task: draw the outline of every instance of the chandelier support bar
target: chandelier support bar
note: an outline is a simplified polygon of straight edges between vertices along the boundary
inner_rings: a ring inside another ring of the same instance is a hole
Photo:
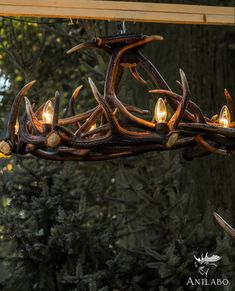
[[[7,16],[47,17],[56,18],[92,19],[115,21],[151,22],[161,23],[192,24],[223,25],[234,25],[234,7],[229,7],[213,6],[199,5],[169,4],[145,2],[139,2],[131,1],[127,2],[123,1],[81,0],[55,0],[57,1],[39,0],[36,1],[24,0],[19,1],[15,0],[0,0],[0,15]]]

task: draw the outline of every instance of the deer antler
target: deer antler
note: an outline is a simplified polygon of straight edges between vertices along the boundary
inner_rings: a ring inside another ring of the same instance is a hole
[[[89,84],[94,97],[98,103],[96,107],[92,108],[85,112],[77,114],[75,108],[75,103],[82,86],[76,88],[69,102],[69,110],[70,116],[65,118],[59,118],[60,96],[57,91],[50,105],[53,109],[49,121],[44,121],[43,117],[46,105],[44,104],[34,111],[28,98],[25,96],[26,110],[23,118],[19,118],[19,108],[22,100],[35,81],[28,83],[15,98],[10,113],[6,138],[0,142],[0,152],[8,155],[16,153],[23,155],[29,153],[37,157],[45,159],[66,161],[71,160],[91,160],[98,161],[140,154],[150,151],[162,151],[183,148],[185,158],[190,159],[212,153],[224,155],[235,154],[235,135],[234,106],[230,94],[225,90],[228,109],[223,116],[231,115],[231,120],[227,119],[224,126],[216,119],[211,119],[203,115],[202,111],[197,104],[190,100],[188,83],[184,72],[180,69],[180,94],[173,92],[154,65],[140,52],[141,48],[149,43],[162,40],[162,36],[146,36],[139,34],[120,34],[112,36],[97,38],[90,42],[78,45],[67,52],[71,53],[90,48],[98,48],[108,53],[110,57],[102,95],[90,77]],[[169,121],[165,111],[166,120],[160,121],[151,116],[151,111],[127,104],[118,99],[118,87],[124,70],[128,69],[136,79],[143,84],[147,83],[140,77],[139,68],[143,69],[154,84],[156,89],[150,91],[151,93],[162,94],[164,98],[163,103],[174,111]],[[20,130],[16,133],[15,128],[16,120],[20,120]]]
[[[220,215],[215,212],[213,214],[215,219],[216,219],[217,222],[220,226],[231,238],[235,239],[235,229],[232,228]]]

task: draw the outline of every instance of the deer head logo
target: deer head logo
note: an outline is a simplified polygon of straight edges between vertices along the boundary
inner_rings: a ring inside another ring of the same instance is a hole
[[[200,256],[198,259],[194,254],[195,261],[196,259],[195,266],[197,269],[198,267],[198,270],[201,275],[205,275],[207,277],[209,271],[211,266],[217,267],[217,264],[215,262],[219,261],[222,257],[217,255],[208,256],[208,254],[207,252],[205,256],[201,255],[201,259]]]

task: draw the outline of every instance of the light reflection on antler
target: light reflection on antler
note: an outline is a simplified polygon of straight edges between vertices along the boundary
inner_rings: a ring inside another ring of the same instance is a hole
[[[104,94],[99,92],[93,80],[89,77],[89,84],[94,97],[97,102],[97,106],[85,112],[77,114],[76,109],[77,98],[83,86],[76,87],[69,102],[69,109],[70,117],[59,118],[60,94],[56,91],[54,99],[41,106],[34,112],[28,98],[25,96],[30,88],[34,85],[35,81],[28,83],[19,93],[14,100],[10,114],[6,138],[0,144],[0,150],[4,155],[17,154],[23,155],[29,153],[37,157],[45,159],[66,161],[73,160],[104,160],[127,156],[135,155],[150,151],[162,151],[183,148],[183,156],[188,159],[212,153],[226,155],[233,154],[235,149],[235,136],[234,107],[232,99],[227,90],[224,91],[227,103],[220,115],[220,118],[209,118],[204,116],[200,108],[190,100],[189,86],[184,72],[180,68],[180,85],[181,95],[173,92],[153,64],[144,56],[140,52],[140,48],[149,43],[162,40],[162,36],[144,36],[140,34],[131,34],[126,33],[107,37],[99,37],[90,42],[78,45],[67,52],[72,53],[87,48],[98,48],[110,55],[110,59],[105,79]],[[118,99],[116,92],[124,70],[128,69],[137,81],[143,84],[147,84],[137,70],[138,66],[142,68],[158,89],[151,90],[150,93],[154,93],[163,97],[161,106],[156,106],[154,117],[151,112],[131,105],[125,104]],[[26,108],[25,113],[20,120],[19,112],[20,104],[24,98]],[[171,107],[174,112],[168,121],[167,107]],[[19,119],[19,131],[15,129]],[[157,116],[164,116],[160,120]]]

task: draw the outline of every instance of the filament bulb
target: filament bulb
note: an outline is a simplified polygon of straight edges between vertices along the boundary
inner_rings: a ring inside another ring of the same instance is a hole
[[[231,121],[231,118],[230,113],[228,107],[225,105],[224,105],[221,110],[220,113],[219,119],[219,123],[222,127],[227,128],[228,128]]]
[[[96,123],[94,123],[88,130],[90,131],[96,129],[97,127]],[[88,119],[85,120],[88,121]]]
[[[93,124],[89,130],[91,131],[92,130],[96,129],[96,124],[97,123]]]
[[[158,124],[159,123],[165,123],[167,119],[167,110],[166,105],[163,99],[161,98],[159,98],[156,104],[154,113],[154,117]]]
[[[15,125],[15,135],[17,135],[19,131],[19,121],[17,117]]]
[[[47,124],[51,124],[53,120],[54,108],[52,103],[49,99],[49,101],[47,101],[43,109],[42,115],[42,119],[43,123]]]

